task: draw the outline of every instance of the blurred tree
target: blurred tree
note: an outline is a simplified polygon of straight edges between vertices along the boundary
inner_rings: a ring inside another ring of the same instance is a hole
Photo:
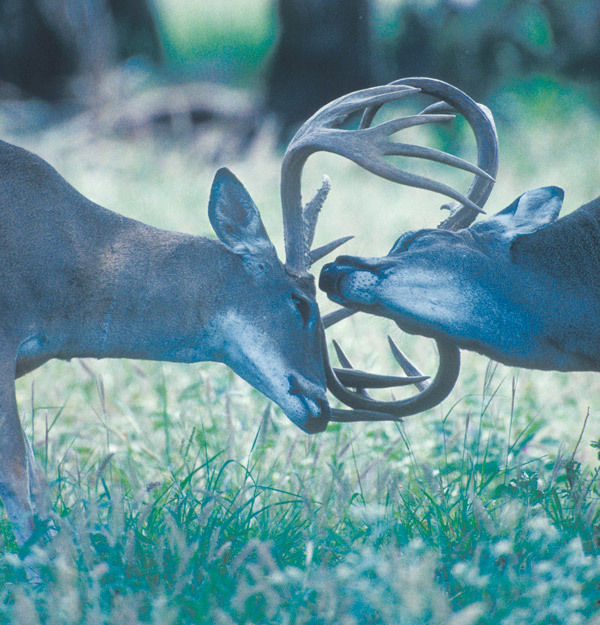
[[[575,79],[588,81],[600,79],[600,2],[596,0],[571,0],[565,3],[558,0],[545,0],[551,25],[552,26],[555,44],[554,64],[560,72]]]
[[[396,74],[401,75],[427,75],[446,80],[460,87],[478,99],[505,81],[525,76],[534,71],[561,75],[569,79],[597,80],[600,76],[600,5],[598,0],[468,0],[435,0],[424,3],[408,0],[399,6],[396,57]]]
[[[0,0],[0,82],[5,84],[0,93],[40,97],[53,100],[64,96],[70,78],[76,74],[93,75],[104,71],[116,62],[140,53],[156,61],[160,59],[161,53],[159,37],[149,0],[30,0]]]
[[[370,0],[278,0],[280,30],[268,77],[267,106],[276,113],[283,126],[281,138],[286,139],[294,127],[310,116],[321,106],[345,93],[371,85],[371,55],[369,29]]]

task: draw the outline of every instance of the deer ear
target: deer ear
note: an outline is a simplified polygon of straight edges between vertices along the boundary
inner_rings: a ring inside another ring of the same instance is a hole
[[[519,197],[509,206],[495,215],[473,226],[479,233],[494,231],[504,238],[511,239],[523,234],[530,234],[556,220],[560,211],[566,193],[558,187],[542,187],[528,191]]]
[[[266,232],[257,208],[249,194],[239,180],[226,168],[221,168],[216,173],[211,190],[208,211],[209,219],[214,230],[221,242],[233,252],[242,255],[249,254],[259,256],[277,254]]]
[[[522,195],[506,208],[494,216],[479,223],[472,227],[478,233],[495,232],[504,238],[513,239],[517,236],[531,233],[551,223],[557,219],[561,209],[564,197],[564,192],[561,188],[551,186],[535,189],[527,192]]]

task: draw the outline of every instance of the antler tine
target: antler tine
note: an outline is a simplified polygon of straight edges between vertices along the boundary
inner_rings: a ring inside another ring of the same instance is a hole
[[[427,147],[409,144],[390,143],[385,154],[389,155],[393,155],[413,157],[426,159],[455,167],[473,173],[486,179],[493,183],[495,182],[494,178],[485,171],[468,161],[442,151]],[[477,209],[480,213],[482,211],[477,205]]]
[[[478,214],[484,212],[477,204],[461,193],[449,186],[429,178],[416,174],[407,172],[389,163],[383,159],[376,158],[369,162],[359,162],[359,159],[355,159],[346,154],[347,157],[361,165],[367,170],[383,178],[406,186],[410,186],[439,193],[455,200]]]
[[[322,317],[324,329],[327,329],[340,321],[349,317],[357,313],[359,311],[355,309],[345,308],[340,308]]]
[[[359,387],[363,389],[381,389],[423,384],[429,379],[429,376],[411,376],[407,377],[387,375],[381,375],[368,373],[357,369],[337,368],[334,367],[333,370],[341,383],[347,387],[355,388]]]
[[[303,210],[304,233],[305,231],[304,242],[307,254],[312,246],[317,222],[319,214],[331,188],[331,183],[329,177],[324,174],[321,186],[315,195],[306,205]]]
[[[400,349],[395,343],[392,338],[388,334],[388,341],[392,354],[405,373],[409,376],[424,376],[419,370]],[[415,383],[415,384],[420,391],[426,390],[430,384],[430,382],[422,380]]]
[[[321,246],[309,252],[309,260],[311,265],[330,253],[345,243],[354,238],[353,234],[348,236],[342,237],[331,242]]]
[[[329,128],[340,124],[349,116],[366,108],[375,107],[379,108],[385,104],[421,92],[420,88],[404,84],[390,83],[390,84],[369,88],[347,94],[325,105],[303,124],[292,140],[290,145],[295,141],[304,143],[306,146],[315,136],[315,127]]]
[[[451,114],[455,112],[455,109],[445,101],[439,101],[425,107],[418,115],[439,114]]]
[[[338,358],[340,362],[344,368],[353,368],[348,358],[341,347],[337,340],[333,340],[332,342]]]
[[[308,157],[316,151],[334,151],[344,155],[344,151],[332,149],[329,144],[330,132],[345,132],[334,129],[334,126],[351,114],[369,106],[380,105],[419,92],[418,88],[402,85],[385,85],[346,95],[330,103],[315,113],[298,131],[291,141],[283,158],[281,178],[281,195],[284,225],[284,233],[286,252],[286,268],[291,275],[307,276],[310,263],[308,242],[313,241],[316,219],[310,218],[307,223],[301,197],[301,177],[303,167]]]
[[[454,115],[456,111],[451,105],[444,101],[438,101],[428,106],[419,113],[419,115],[438,114],[445,114]],[[384,104],[377,104],[379,105],[372,106],[365,110],[358,127],[362,129],[370,127],[376,115]],[[431,80],[429,79],[410,78],[401,80],[417,81],[415,80]]]
[[[420,114],[425,116],[458,112],[465,118],[471,127],[476,139],[478,155],[478,168],[490,174],[484,177],[478,172],[466,195],[477,207],[482,207],[491,193],[498,167],[498,139],[493,117],[488,108],[475,102],[463,92],[451,85],[435,79],[425,78],[409,78],[396,81],[390,84],[416,86],[424,93],[443,100],[425,108]],[[438,226],[443,229],[456,230],[468,227],[481,211],[459,200],[461,205],[457,206],[449,217]],[[365,111],[359,127],[365,129],[369,128],[377,112],[381,107],[380,103]]]
[[[419,385],[426,382],[430,378],[419,373],[406,377],[373,374],[355,369],[337,341],[333,340],[332,342],[338,358],[343,368],[334,368],[333,370],[342,384],[347,387],[352,387],[356,389],[357,393],[364,397],[369,397],[365,390],[367,388],[377,388],[379,389],[406,386],[414,384]]]
[[[344,369],[337,371],[343,371],[342,375],[350,370],[351,374],[353,367],[350,361],[342,349],[338,342],[334,340],[333,345],[337,355],[339,361]],[[356,393],[360,396],[365,397],[369,397],[368,393],[364,389],[364,388],[357,383],[353,385]],[[345,387],[349,384],[344,383]],[[338,374],[338,380],[339,378],[339,372]]]

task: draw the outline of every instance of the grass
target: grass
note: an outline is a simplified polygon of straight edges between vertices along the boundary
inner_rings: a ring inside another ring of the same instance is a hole
[[[39,590],[28,585],[6,518],[0,517],[0,623],[29,624],[121,623],[446,624],[595,623],[600,581],[598,551],[598,414],[600,410],[596,374],[557,374],[508,369],[475,354],[466,354],[458,387],[441,406],[399,424],[331,425],[325,433],[311,438],[298,430],[267,400],[223,367],[215,364],[181,365],[125,361],[52,362],[17,382],[21,416],[51,487],[53,523],[58,531],[44,548],[35,548],[45,585]],[[266,135],[243,160],[207,163],[200,143],[172,144],[143,136],[129,142],[114,136],[83,139],[64,127],[15,138],[48,159],[80,190],[103,205],[163,227],[209,234],[206,206],[210,181],[218,165],[230,165],[251,191],[279,250],[282,242],[277,191],[280,159]],[[501,126],[502,168],[489,211],[499,210],[526,189],[545,184],[565,186],[569,209],[597,195],[597,163],[588,157],[600,141],[599,122],[583,107],[561,114],[552,109],[516,127]],[[322,170],[330,173],[334,185],[318,231],[319,242],[350,231],[361,235],[347,246],[350,254],[382,254],[402,230],[439,222],[439,198],[381,182],[336,158],[318,155],[308,164],[308,186],[316,186]],[[392,330],[402,345],[428,372],[434,365],[434,352],[426,340],[404,336],[378,320],[357,318],[334,330],[360,367],[391,370],[383,332]],[[418,215],[404,207],[419,206]]]

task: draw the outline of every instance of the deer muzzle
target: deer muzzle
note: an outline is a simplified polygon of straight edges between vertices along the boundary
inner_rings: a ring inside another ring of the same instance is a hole
[[[382,263],[380,259],[373,259],[373,263],[368,259],[360,259],[349,257],[340,257],[333,263],[329,263],[324,266],[320,275],[319,286],[332,300],[343,305],[369,305],[373,303],[373,290],[381,281],[389,263]]]
[[[306,432],[310,434],[321,432],[325,430],[332,414],[325,395],[321,397],[314,393],[314,389],[310,383],[304,381],[293,374],[289,376],[290,388],[290,393],[298,397],[303,403],[306,409],[307,418],[301,423],[296,424]]]

